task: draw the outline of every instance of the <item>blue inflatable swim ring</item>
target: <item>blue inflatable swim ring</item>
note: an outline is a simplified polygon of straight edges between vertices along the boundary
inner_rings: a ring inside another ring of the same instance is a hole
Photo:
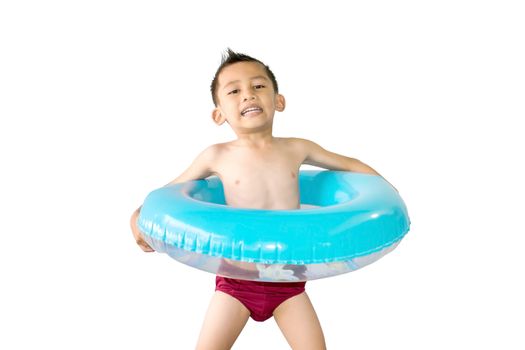
[[[299,185],[301,209],[291,210],[268,210],[236,208],[226,205],[221,181],[217,176],[164,187],[151,192],[144,201],[138,221],[138,225],[146,240],[156,251],[166,253],[176,260],[199,269],[227,277],[261,281],[303,281],[332,276],[356,270],[375,261],[394,249],[408,231],[410,223],[405,204],[395,189],[380,176],[350,172],[309,170],[300,172]]]

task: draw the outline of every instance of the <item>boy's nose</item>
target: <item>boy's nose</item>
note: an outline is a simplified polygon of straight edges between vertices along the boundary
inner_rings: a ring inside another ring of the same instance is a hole
[[[243,96],[243,101],[246,101],[255,99],[255,95],[250,93],[248,93]]]

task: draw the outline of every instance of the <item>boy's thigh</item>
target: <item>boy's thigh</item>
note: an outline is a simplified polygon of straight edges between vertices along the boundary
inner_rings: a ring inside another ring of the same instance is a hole
[[[232,346],[247,322],[250,315],[249,311],[240,301],[229,295],[220,291],[216,291],[211,300],[200,332],[197,349],[228,349]]]
[[[296,296],[290,298],[285,301],[276,308],[273,314],[274,318],[290,346],[294,349],[326,349],[324,337],[320,323],[313,306],[306,292],[304,292]]]

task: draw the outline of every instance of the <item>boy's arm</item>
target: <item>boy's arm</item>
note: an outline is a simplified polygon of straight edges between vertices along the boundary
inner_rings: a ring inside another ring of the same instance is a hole
[[[328,151],[317,144],[311,141],[303,139],[297,139],[305,156],[303,163],[320,167],[327,169],[349,171],[372,174],[375,175],[380,175],[379,173],[369,166],[359,160]]]
[[[214,163],[218,150],[218,146],[214,145],[209,147],[199,154],[190,166],[178,177],[165,186],[183,182],[205,178],[213,174]],[[138,228],[137,222],[140,212],[141,207],[138,207],[133,213],[130,220],[130,224],[133,235],[137,243],[142,250],[146,252],[151,252],[155,251],[146,243],[142,234]]]
[[[334,170],[350,171],[355,172],[370,174],[381,176],[378,172],[371,167],[357,159],[348,157],[335,153],[326,150],[317,144],[311,141],[303,139],[296,139],[305,155],[303,163],[320,167],[327,169]],[[393,185],[389,183],[396,191],[398,190]]]
[[[173,180],[166,185],[166,186],[175,184],[194,180],[203,179],[213,174],[214,170],[214,163],[219,150],[219,145],[214,145],[207,148],[199,154],[193,162],[183,173]]]

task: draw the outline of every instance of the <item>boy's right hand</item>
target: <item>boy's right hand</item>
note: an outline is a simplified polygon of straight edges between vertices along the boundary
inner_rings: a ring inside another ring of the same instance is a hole
[[[130,224],[132,232],[137,244],[138,244],[141,249],[145,252],[154,252],[154,249],[149,246],[147,242],[144,239],[144,238],[137,225],[137,220],[140,213],[140,208],[138,208],[132,215],[130,220]]]

